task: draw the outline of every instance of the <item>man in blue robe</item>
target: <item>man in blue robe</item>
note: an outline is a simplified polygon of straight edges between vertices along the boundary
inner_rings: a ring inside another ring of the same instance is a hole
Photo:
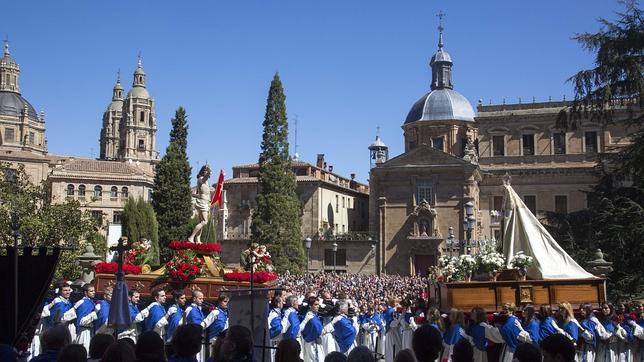
[[[499,330],[501,336],[505,344],[500,361],[512,361],[516,348],[520,342],[527,343],[531,343],[532,341],[528,332],[524,330],[518,318],[514,315],[515,309],[515,305],[507,302],[504,306],[504,313],[507,314],[507,319]]]
[[[154,298],[154,302],[151,303],[136,316],[135,323],[142,322],[142,332],[150,331],[154,331],[162,337],[164,336],[164,323],[159,323],[166,313],[164,305],[166,301],[165,291],[160,289],[156,289],[151,292],[151,296]],[[157,324],[163,324],[160,326]]]
[[[191,305],[186,308],[185,313],[186,316],[185,321],[186,324],[196,324],[201,325],[204,319],[204,316],[201,308],[204,298],[203,294],[200,290],[195,290],[192,294],[192,301]]]
[[[50,314],[48,322],[50,328],[60,324],[63,324],[67,326],[73,341],[76,337],[76,330],[74,324],[72,322],[76,317],[75,311],[72,304],[69,300],[71,293],[71,288],[69,284],[63,283],[58,289],[58,295],[49,305]]]
[[[140,312],[137,306],[140,300],[140,293],[135,290],[128,290],[128,297],[129,301],[128,306],[131,323],[129,327],[122,331],[119,331],[118,335],[118,339],[125,338],[130,338],[135,342],[138,335],[138,325],[141,320],[143,320],[140,315]]]
[[[287,308],[284,314],[284,318],[286,319],[285,328],[284,339],[297,339],[300,334],[300,320],[298,315],[299,303],[297,296],[293,295],[287,296],[285,308]]]
[[[170,306],[164,317],[157,322],[157,327],[162,330],[163,330],[163,334],[159,334],[165,339],[166,342],[171,342],[174,332],[182,322],[184,310],[183,309],[186,303],[186,297],[183,291],[178,290],[173,292],[173,296],[174,304]]]
[[[75,304],[74,307],[77,317],[75,321],[75,325],[77,333],[77,337],[75,343],[83,345],[89,354],[89,349],[90,341],[94,333],[94,322],[97,318],[94,299],[95,293],[95,288],[90,284],[85,284],[83,287],[84,293],[84,297]]]
[[[105,288],[104,295],[104,299],[99,302],[95,307],[97,314],[97,318],[94,323],[95,333],[100,334],[98,333],[112,334],[113,332],[107,325],[110,307],[111,299],[113,291],[113,287],[110,286]]]
[[[283,334],[286,330],[285,326],[286,322],[282,311],[283,305],[283,300],[281,296],[276,295],[272,299],[270,303],[270,310],[268,318],[268,326],[270,339],[270,343],[272,347],[276,347],[282,339]],[[271,353],[270,360],[274,362],[275,353],[276,349],[271,349],[270,352]]]
[[[321,339],[323,324],[322,320],[318,314],[320,306],[320,302],[316,296],[310,296],[307,301],[309,308],[301,325],[302,349],[303,357],[304,361],[321,362],[323,361],[325,357]]]
[[[217,299],[217,307],[211,311],[201,324],[204,329],[207,330],[208,338],[211,344],[214,344],[219,334],[228,328],[228,309],[229,297],[222,292]]]
[[[338,303],[338,310],[340,315],[334,318],[333,325],[333,335],[336,341],[338,347],[338,351],[344,354],[348,354],[355,346],[355,342],[357,333],[357,327],[352,320],[347,317],[348,309],[348,304],[342,301]]]

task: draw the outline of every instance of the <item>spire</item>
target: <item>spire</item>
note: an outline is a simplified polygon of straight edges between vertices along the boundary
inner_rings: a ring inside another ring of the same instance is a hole
[[[134,77],[133,86],[137,87],[145,87],[145,72],[143,71],[142,62],[142,58],[140,50],[138,54],[137,68],[134,73]]]
[[[437,15],[439,18],[439,27],[438,25],[439,36],[438,47],[439,51],[442,50],[443,46],[444,46],[443,41],[443,29],[444,31],[443,22],[443,18],[446,14],[442,12],[442,9]]]
[[[447,88],[452,89],[453,87],[451,79],[451,71],[452,61],[450,56],[444,49],[443,34],[444,28],[443,23],[443,19],[445,15],[441,10],[437,15],[439,19],[438,32],[439,30],[438,50],[433,56],[430,62],[430,65],[432,69],[432,77],[431,90]]]
[[[119,100],[123,100],[123,87],[121,86],[120,77],[120,68],[117,72],[117,80],[115,85],[113,89],[113,101]]]
[[[8,57],[9,55],[10,57],[9,45],[9,41],[7,36],[6,35],[4,42],[4,56]]]
[[[4,47],[3,56],[0,60],[0,90],[5,91],[9,91],[17,93],[20,93],[19,80],[20,68],[16,61],[11,57],[9,47],[9,41],[8,37],[5,37],[4,42]]]

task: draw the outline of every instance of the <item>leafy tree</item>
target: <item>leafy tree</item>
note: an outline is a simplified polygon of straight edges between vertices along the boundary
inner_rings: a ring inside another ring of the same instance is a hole
[[[159,239],[161,247],[161,256],[164,261],[172,256],[167,246],[170,240],[186,238],[189,234],[188,227],[192,214],[192,200],[190,184],[191,167],[188,161],[187,150],[187,138],[188,128],[185,110],[182,106],[176,110],[175,116],[172,120],[172,129],[170,133],[170,142],[162,159],[156,167],[156,172],[152,197],[152,203],[157,219],[159,227]]]
[[[553,232],[559,236],[565,248],[573,255],[582,260],[589,258],[588,253],[598,248],[602,249],[614,263],[614,271],[608,275],[608,292],[611,299],[636,298],[644,295],[644,269],[641,237],[644,231],[644,128],[641,109],[644,104],[642,93],[644,79],[642,75],[644,55],[644,27],[642,23],[642,14],[636,1],[622,1],[626,11],[617,14],[618,19],[614,21],[600,19],[601,28],[599,32],[579,34],[574,38],[587,50],[595,53],[595,63],[593,68],[580,71],[570,78],[575,90],[575,100],[572,107],[558,116],[557,127],[575,129],[582,118],[588,118],[605,126],[618,120],[630,126],[632,144],[615,152],[599,155],[597,170],[599,181],[588,195],[589,207],[583,218],[577,218],[572,214],[558,220],[551,220]]]
[[[137,199],[129,198],[125,204],[122,219],[123,235],[127,236],[130,241],[139,241],[142,239],[147,239],[151,241],[151,249],[149,253],[150,260],[149,263],[153,265],[159,265],[159,246],[158,225],[154,211],[150,203],[144,201],[142,197]]]
[[[259,159],[259,192],[257,198],[257,206],[253,213],[252,224],[252,238],[254,242],[267,245],[272,256],[276,269],[280,272],[289,271],[293,273],[301,273],[305,270],[306,262],[302,243],[300,203],[296,194],[296,178],[291,167],[291,160],[289,155],[288,132],[288,124],[286,112],[285,97],[279,75],[275,74],[270,86],[263,128],[264,128]]]

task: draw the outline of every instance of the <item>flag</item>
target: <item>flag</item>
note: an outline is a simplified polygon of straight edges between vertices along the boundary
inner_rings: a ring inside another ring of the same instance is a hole
[[[214,207],[216,203],[221,209],[222,203],[223,188],[224,180],[224,173],[223,168],[220,172],[219,176],[214,195],[213,196],[211,203],[211,207]]]

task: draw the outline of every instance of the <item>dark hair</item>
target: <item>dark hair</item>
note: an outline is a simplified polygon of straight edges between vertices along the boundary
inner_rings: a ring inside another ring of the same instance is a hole
[[[349,354],[347,360],[349,362],[375,362],[374,355],[366,346],[360,345],[352,350]]]
[[[43,350],[60,350],[67,345],[71,343],[71,335],[67,327],[63,325],[57,325],[45,331],[43,335],[42,340],[44,346]]]
[[[426,362],[435,361],[438,357],[442,347],[442,338],[440,332],[434,327],[425,323],[413,332],[412,343],[412,347],[418,362]]]
[[[523,326],[526,327],[533,319],[537,317],[536,310],[534,306],[532,305],[528,305],[523,308],[523,315],[524,321]]]
[[[164,351],[164,342],[158,333],[150,330],[142,333],[138,338],[135,349],[137,360],[139,362],[145,362],[147,361],[152,362],[165,361],[166,357]]]
[[[570,362],[574,361],[575,353],[575,347],[572,341],[567,337],[561,334],[553,334],[543,339],[540,343],[542,350],[546,352],[554,358],[559,354],[566,362],[570,361]]]
[[[102,334],[95,334],[91,339],[89,349],[89,358],[94,359],[101,359],[106,350],[111,344],[115,342],[115,338],[110,334],[106,334],[100,333]]]
[[[345,362],[347,361],[347,357],[343,354],[342,353],[337,351],[333,351],[326,355],[324,362]]]
[[[540,320],[543,321],[547,318],[550,317],[552,317],[552,309],[549,304],[544,304],[540,306]]]
[[[520,343],[517,347],[513,356],[515,358],[520,362],[542,362],[542,356],[541,352],[538,347],[531,343]]]
[[[318,298],[315,296],[310,296],[307,301],[307,305],[308,303],[309,308],[318,301]]]
[[[175,354],[180,357],[193,357],[201,350],[201,340],[203,329],[200,325],[194,324],[185,324],[178,327],[175,331],[172,339],[172,343]]]
[[[472,309],[471,319],[478,324],[487,321],[487,314],[484,309],[479,306],[477,306]]]
[[[65,346],[58,355],[57,361],[68,362],[87,362],[87,352],[82,344],[70,344]]]
[[[220,293],[217,299],[217,305],[218,305],[222,302],[227,299],[230,299],[229,296],[224,293]]]
[[[136,293],[139,294],[141,293],[137,290],[135,289],[132,289],[128,290],[128,296],[131,297]]]
[[[473,348],[471,344],[467,339],[461,338],[454,346],[452,356],[452,362],[473,362],[473,352],[474,354]]]
[[[94,288],[94,285],[93,285],[89,283],[88,283],[84,285],[83,286],[82,288],[83,292],[87,292],[90,288]]]
[[[173,298],[175,301],[180,298],[180,297],[185,295],[186,294],[182,291],[184,290],[174,290],[172,293]]]
[[[151,294],[152,298],[157,298],[159,295],[162,290],[163,292],[163,289],[158,288],[160,289],[155,289],[151,291]]]
[[[403,349],[397,353],[394,359],[394,362],[415,362],[416,360],[415,356],[412,350],[408,349]]]
[[[227,330],[225,339],[222,344],[218,355],[214,360],[227,360],[231,358],[236,359],[249,359],[252,353],[253,344],[253,340],[251,332],[248,328],[240,325],[234,325]]]
[[[128,338],[124,338],[117,341],[109,346],[105,352],[101,361],[104,362],[135,362],[136,360],[135,352],[132,347],[126,340],[132,340]]]
[[[275,356],[275,362],[300,362],[299,356],[301,351],[301,347],[298,341],[294,339],[284,339],[279,342]]]
[[[270,306],[272,308],[277,308],[278,304],[282,300],[280,296],[275,296],[271,299]]]

